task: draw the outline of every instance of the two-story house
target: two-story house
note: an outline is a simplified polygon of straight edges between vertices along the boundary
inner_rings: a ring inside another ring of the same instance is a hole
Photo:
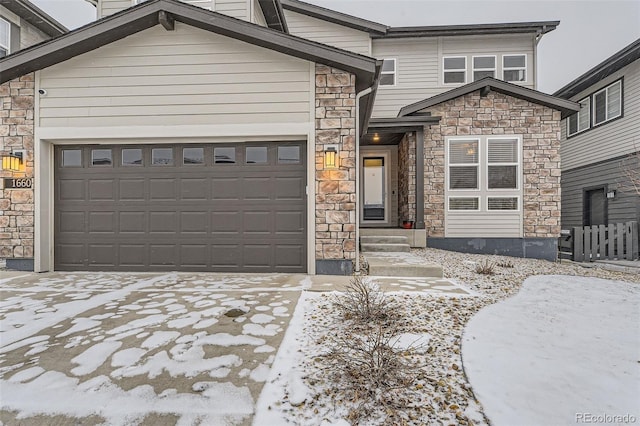
[[[579,102],[581,110],[563,121],[561,150],[562,160],[562,227],[568,229],[575,227],[640,221],[640,196],[629,180],[635,175],[640,176],[640,38],[555,92],[555,96]]]
[[[554,22],[394,28],[294,0],[149,0],[98,0],[98,21],[48,42],[0,59],[1,83],[10,89],[34,82],[31,92],[5,101],[16,114],[32,115],[33,151],[27,147],[26,167],[9,173],[14,177],[34,178],[33,188],[3,189],[5,211],[34,211],[31,229],[27,218],[4,230],[16,258],[32,243],[35,270],[183,270],[332,273],[349,273],[358,262],[358,237],[365,229],[398,228],[402,221],[413,221],[412,241],[417,245],[522,256],[554,259],[560,230],[560,119],[579,110],[579,104],[535,91],[537,47],[540,38],[559,24]]]
[[[69,31],[61,24],[27,0],[0,0],[0,58],[22,49],[61,35]]]

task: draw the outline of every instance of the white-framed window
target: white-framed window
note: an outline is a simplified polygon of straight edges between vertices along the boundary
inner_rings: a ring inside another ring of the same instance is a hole
[[[382,60],[383,62],[380,79],[380,86],[396,86],[396,80],[397,60],[394,58],[387,58]]]
[[[466,83],[466,57],[464,56],[443,57],[443,84],[455,84]]]
[[[522,173],[522,137],[518,135],[512,135],[488,136],[456,137],[446,137],[446,185],[447,207],[448,211],[461,212],[465,211],[478,212],[521,211]]]
[[[519,164],[519,140],[516,138],[487,138],[487,190],[517,190],[519,186],[520,165]]]
[[[6,56],[10,53],[11,35],[11,26],[9,22],[1,18],[0,19],[0,58]]]
[[[475,190],[479,189],[479,147],[480,141],[477,139],[461,139],[450,141],[448,149],[449,170],[448,183],[449,190]]]
[[[485,56],[472,56],[473,77],[473,81],[476,81],[486,77],[490,77],[495,78],[496,74],[496,55],[489,55]]]
[[[527,62],[525,54],[516,54],[514,55],[502,55],[502,64],[503,80],[509,82],[527,82],[526,62]]]
[[[593,122],[595,126],[618,117],[622,114],[622,84],[621,79],[615,82],[597,92],[592,95],[593,101]]]
[[[587,97],[579,102],[580,106],[580,111],[574,114],[567,119],[567,134],[570,136],[583,131],[590,128],[590,115],[591,117],[590,108],[591,103],[590,101],[590,97]]]

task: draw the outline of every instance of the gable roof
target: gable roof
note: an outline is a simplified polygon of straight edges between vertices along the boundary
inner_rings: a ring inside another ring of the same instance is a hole
[[[279,0],[284,9],[303,14],[312,17],[366,32],[374,34],[385,34],[388,28],[386,25],[378,23],[322,7],[301,1],[297,0]]]
[[[109,16],[51,40],[19,51],[0,60],[0,84],[33,71],[51,66],[156,25],[175,20],[199,28],[302,59],[338,68],[356,75],[356,89],[359,91],[374,85],[382,62],[369,57],[290,35],[175,0],[151,0]]]
[[[569,99],[612,74],[640,58],[640,38],[627,46],[566,85],[555,92],[554,95],[565,99]]]
[[[478,90],[491,90],[552,108],[561,111],[563,118],[576,112],[581,108],[578,103],[558,98],[538,91],[490,77],[486,77],[477,81],[456,88],[432,97],[404,107],[399,112],[398,117],[410,115],[422,110],[459,97]]]
[[[19,16],[27,22],[51,37],[55,37],[68,32],[69,30],[63,25],[29,1],[27,0],[0,0],[0,5]]]
[[[350,15],[325,8],[298,0],[280,0],[284,9],[358,30],[370,33],[372,38],[394,38],[417,37],[427,37],[459,35],[500,34],[528,33],[545,34],[553,30],[559,25],[560,21],[549,21],[531,22],[484,24],[428,26],[392,27]]]

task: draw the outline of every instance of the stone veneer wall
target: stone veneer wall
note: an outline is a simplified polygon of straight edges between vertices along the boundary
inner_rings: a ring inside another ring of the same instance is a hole
[[[398,189],[398,194],[400,221],[409,220],[416,221],[416,137],[414,132],[405,134],[398,147],[398,178],[399,182]]]
[[[33,178],[34,118],[34,74],[32,73],[0,85],[0,100],[1,104],[0,117],[0,154],[8,154],[13,150],[27,150],[26,167],[26,174],[0,170],[0,178],[17,177]],[[34,242],[34,196],[33,189],[4,189],[0,189],[0,258],[32,258]]]
[[[316,236],[316,260],[355,260],[356,242],[356,222],[355,211],[356,207],[355,110],[355,76],[340,70],[316,64],[316,96],[315,100],[316,134],[316,150],[315,154],[316,174],[316,204],[315,208]],[[339,170],[324,170],[324,150],[326,143],[339,145],[340,159]]]
[[[561,113],[548,107],[492,91],[485,97],[480,97],[480,90],[443,103],[426,110],[435,116],[442,116],[440,124],[425,128],[425,224],[429,237],[444,237],[445,205],[445,173],[444,140],[445,136],[464,135],[490,135],[521,134],[523,138],[524,208],[524,238],[559,238],[560,232],[561,193],[560,188],[560,127]]]

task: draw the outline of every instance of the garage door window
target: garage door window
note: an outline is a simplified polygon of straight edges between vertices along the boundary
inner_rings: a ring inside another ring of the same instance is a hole
[[[143,165],[142,150],[140,149],[122,149],[122,166],[139,166]]]
[[[300,164],[300,146],[278,146],[278,164]]]
[[[215,147],[214,150],[214,164],[236,164],[236,152],[234,147]]]
[[[81,150],[62,150],[62,167],[82,167],[82,154]]]
[[[268,163],[268,152],[267,147],[246,147],[246,164],[264,164]]]
[[[204,148],[183,148],[183,165],[199,165],[204,164]]]
[[[170,148],[156,148],[152,150],[152,165],[173,165],[173,150]]]
[[[92,149],[91,154],[92,166],[112,166],[112,151],[109,149]]]

